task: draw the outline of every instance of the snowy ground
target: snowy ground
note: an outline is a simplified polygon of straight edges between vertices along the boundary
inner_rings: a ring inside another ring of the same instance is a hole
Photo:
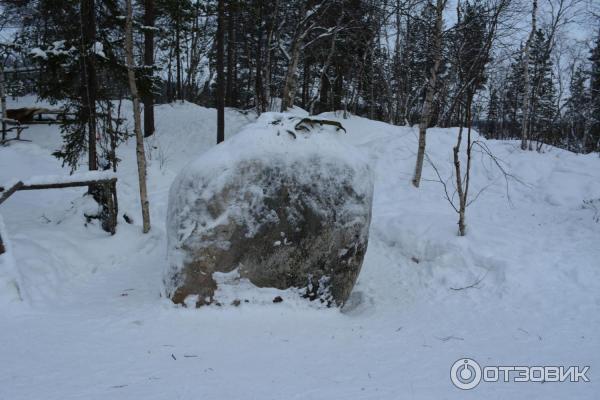
[[[492,151],[521,182],[511,180],[507,191],[503,177],[487,157],[477,152],[472,193],[487,188],[467,211],[468,237],[457,237],[457,216],[444,199],[442,186],[428,164],[420,190],[409,184],[415,157],[417,131],[356,117],[340,120],[349,132],[347,138],[369,156],[377,175],[369,250],[348,310],[320,309],[291,298],[283,302],[193,309],[177,308],[159,296],[166,252],[164,223],[170,182],[183,166],[211,146],[215,136],[216,111],[188,104],[157,107],[157,135],[147,143],[150,149],[149,188],[153,228],[150,234],[142,236],[133,140],[120,148],[119,193],[120,215],[116,236],[111,237],[94,225],[83,226],[82,210],[89,206],[78,189],[17,193],[0,207],[15,265],[5,256],[0,256],[0,399],[191,399],[286,399],[597,398],[600,388],[600,225],[595,219],[595,209],[583,207],[583,201],[600,197],[600,159],[546,147],[544,154],[520,151],[516,142],[485,141]],[[454,360],[469,356],[483,365],[590,365],[589,383],[482,383],[474,390],[462,392],[451,384],[449,371]],[[23,134],[34,142],[0,147],[0,185],[15,178],[68,173],[50,153],[61,144],[57,127],[33,126]],[[444,178],[449,178],[455,130],[432,129],[428,136],[428,155]],[[253,118],[230,110],[226,115],[227,135],[233,134]],[[135,218],[134,226],[123,223],[123,212]],[[18,281],[20,294],[10,281]]]

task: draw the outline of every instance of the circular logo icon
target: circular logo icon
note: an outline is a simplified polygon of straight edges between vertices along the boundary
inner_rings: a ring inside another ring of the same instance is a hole
[[[475,388],[480,383],[482,376],[482,371],[480,365],[472,359],[467,358],[463,358],[458,360],[452,365],[450,373],[452,382],[458,389],[467,390]]]

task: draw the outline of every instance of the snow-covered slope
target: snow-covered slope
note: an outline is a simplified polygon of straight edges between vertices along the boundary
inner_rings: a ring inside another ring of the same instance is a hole
[[[2,294],[0,306],[0,398],[20,399],[113,398],[293,399],[502,398],[594,398],[600,391],[598,375],[593,371],[600,363],[600,224],[594,220],[594,210],[584,207],[584,200],[600,198],[600,160],[597,155],[578,155],[547,147],[542,154],[520,151],[516,142],[479,140],[489,147],[507,172],[517,177],[506,182],[494,163],[482,152],[475,153],[472,194],[483,191],[467,211],[468,236],[457,237],[457,216],[448,203],[433,168],[427,162],[420,190],[409,185],[416,152],[417,130],[354,117],[342,119],[330,113],[323,117],[339,119],[348,131],[347,139],[368,156],[377,175],[368,255],[346,311],[316,309],[293,299],[276,304],[248,304],[198,309],[177,308],[159,296],[166,254],[165,223],[168,189],[173,178],[185,164],[213,145],[216,111],[189,104],[157,106],[157,135],[146,143],[150,152],[149,187],[153,228],[147,236],[141,234],[134,142],[121,146],[118,190],[120,213],[116,236],[108,236],[95,225],[84,226],[82,212],[87,205],[80,188],[17,193],[0,207],[14,258],[15,270],[9,272],[10,260],[0,265],[1,288],[11,279],[18,281],[23,302]],[[448,373],[453,362],[466,355],[486,365],[591,365],[590,383],[483,383],[469,393],[453,387]],[[34,126],[23,134],[34,142],[0,147],[0,184],[16,178],[69,173],[49,154],[61,143],[57,127]],[[430,129],[427,154],[444,180],[451,177],[455,129]],[[227,135],[232,135],[254,117],[230,110],[226,114]],[[134,225],[124,223],[123,212],[134,218]]]

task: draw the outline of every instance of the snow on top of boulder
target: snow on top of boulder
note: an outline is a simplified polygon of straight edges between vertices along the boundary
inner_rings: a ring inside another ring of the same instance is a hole
[[[275,160],[291,165],[299,161],[308,161],[312,158],[317,157],[326,160],[328,164],[340,164],[350,166],[358,175],[371,174],[367,157],[354,146],[350,142],[346,137],[344,127],[328,124],[329,121],[307,118],[278,113],[268,112],[261,115],[258,120],[244,128],[240,133],[211,149],[185,167],[173,184],[172,188],[177,186],[182,180],[189,180],[196,176],[227,176],[233,172],[232,166],[244,161],[261,161],[268,165]],[[363,182],[362,193],[372,191],[371,178]],[[204,198],[212,194],[204,189]],[[324,168],[321,172],[325,176],[330,173]],[[218,186],[211,189],[219,190]]]

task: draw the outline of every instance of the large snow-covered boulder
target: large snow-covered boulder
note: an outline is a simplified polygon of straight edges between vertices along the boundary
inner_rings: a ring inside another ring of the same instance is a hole
[[[175,303],[200,305],[211,303],[217,286],[212,273],[226,273],[236,270],[240,277],[248,279],[255,286],[281,289],[296,288],[306,297],[341,306],[349,295],[358,276],[367,247],[373,191],[373,176],[365,158],[356,148],[348,144],[344,129],[329,122],[266,112],[257,121],[229,140],[213,148],[187,166],[175,179],[170,190],[167,227],[169,263],[164,278],[166,295]]]

